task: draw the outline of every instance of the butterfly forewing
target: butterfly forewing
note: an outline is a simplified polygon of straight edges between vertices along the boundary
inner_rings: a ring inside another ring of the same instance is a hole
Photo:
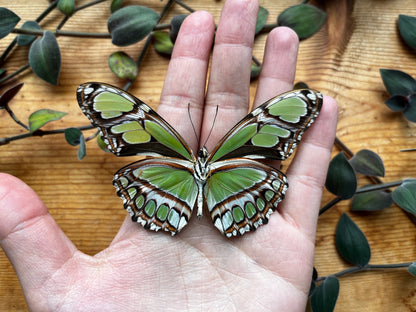
[[[174,157],[192,160],[193,158],[192,152],[180,135],[161,117],[145,103],[126,92],[113,86],[100,83],[86,83],[78,87],[77,94],[77,98],[80,106],[85,115],[89,118],[92,124],[98,128],[109,150],[118,156],[141,155],[156,155]]]
[[[157,231],[161,229],[169,232],[173,235],[177,234],[188,222],[191,216],[195,203],[198,192],[197,186],[195,182],[192,169],[187,162],[179,159],[170,158],[166,159],[156,158],[150,158],[133,163],[119,170],[115,175],[113,183],[117,190],[117,194],[123,199],[124,207],[130,214],[133,220],[136,221],[146,228]]]
[[[317,91],[306,89],[302,90],[296,90],[282,94],[269,100],[254,110],[243,119],[227,133],[214,149],[209,160],[211,162],[237,157],[258,158],[263,158],[284,160],[290,156],[301,139],[302,135],[314,121],[319,114],[322,104],[322,95]]]
[[[267,223],[271,213],[276,210],[278,204],[283,198],[288,186],[286,176],[278,170],[259,162],[248,159],[241,158],[217,162],[211,167],[212,173],[207,182],[204,188],[204,197],[213,223],[217,228],[221,232],[227,237],[243,235],[246,232],[255,230],[261,225]]]

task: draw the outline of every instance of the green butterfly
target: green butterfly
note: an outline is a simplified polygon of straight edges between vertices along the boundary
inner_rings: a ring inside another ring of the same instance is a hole
[[[77,98],[82,111],[99,130],[108,149],[117,156],[146,155],[151,157],[130,164],[121,169],[115,174],[113,183],[133,221],[137,222],[147,229],[157,231],[162,229],[174,235],[181,231],[190,220],[193,209],[197,207],[197,216],[201,218],[204,208],[207,209],[215,227],[227,237],[238,236],[257,229],[261,225],[267,223],[270,216],[284,196],[288,186],[286,175],[278,170],[253,159],[271,159],[284,160],[290,156],[305,132],[318,116],[322,103],[322,96],[319,92],[307,89],[293,91],[274,97],[255,109],[232,128],[209,154],[204,146],[195,154],[176,130],[146,104],[132,95],[116,87],[106,84],[93,82],[82,84],[77,91]]]

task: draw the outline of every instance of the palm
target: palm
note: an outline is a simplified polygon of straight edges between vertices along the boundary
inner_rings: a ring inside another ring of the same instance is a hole
[[[93,257],[81,253],[60,230],[36,194],[19,180],[7,175],[0,176],[0,243],[16,270],[29,306],[34,311],[146,311],[169,310],[258,311],[265,310],[288,311],[302,311],[305,307],[312,269],[317,214],[336,124],[336,107],[333,100],[326,98],[319,118],[305,137],[287,173],[290,187],[285,200],[270,218],[269,224],[240,238],[226,239],[219,233],[206,216],[199,220],[194,217],[181,233],[173,238],[165,233],[156,233],[143,230],[127,218],[109,247]],[[207,95],[205,89],[209,58],[214,32],[214,23],[207,13],[199,12],[192,14],[184,23],[176,43],[158,110],[161,115],[180,132],[195,151],[199,146],[188,121],[188,102],[193,122],[202,142],[207,138],[212,125],[216,107],[220,106],[221,113],[216,120],[214,130],[207,143],[207,149],[211,149],[232,125],[239,121],[247,112],[249,100],[249,83],[251,52],[258,3],[228,0],[225,5],[217,31]],[[254,105],[258,105],[272,96],[290,89],[293,82],[296,62],[297,39],[289,29],[277,29],[270,33]]]

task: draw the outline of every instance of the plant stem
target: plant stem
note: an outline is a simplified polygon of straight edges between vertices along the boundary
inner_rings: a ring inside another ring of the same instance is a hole
[[[174,0],[177,4],[181,6],[187,10],[192,13],[192,12],[196,11],[194,10],[190,7],[181,1],[179,0]]]
[[[100,3],[103,2],[108,1],[106,0],[95,0],[91,2],[80,6],[75,8],[74,11],[74,13],[78,11],[86,8]]]
[[[406,262],[408,263],[387,264],[368,264],[364,267],[356,266],[349,268],[331,275],[330,276],[340,277],[346,275],[359,272],[372,270],[387,269],[405,268],[409,267],[412,263],[413,262]],[[323,280],[329,276],[322,276],[324,277],[319,277],[314,281],[318,282]]]
[[[69,31],[65,31],[57,29],[58,30],[52,31],[56,36],[67,36],[78,37],[99,38],[111,38],[111,35],[108,33],[91,33],[87,32]],[[45,31],[43,30],[39,30],[23,28],[17,28],[13,30],[12,29],[12,33],[23,34],[41,36],[43,35]]]
[[[17,75],[27,69],[31,67],[29,66],[31,65],[27,64],[23,66],[11,74],[10,74],[6,76],[1,79],[0,80],[0,84],[1,84]]]
[[[321,215],[331,208],[343,199],[340,199],[342,198],[336,197],[319,210],[319,216]]]
[[[147,52],[153,37],[153,36],[152,32],[147,38],[145,42],[141,52],[136,63],[138,70],[140,69],[141,63],[143,60]],[[157,24],[161,21],[161,20],[168,11],[171,6],[172,6],[173,2],[177,2],[174,0],[169,0],[167,4],[165,6],[160,14]],[[133,82],[134,81],[129,80],[125,85],[123,89],[127,91],[131,86]]]
[[[5,145],[13,141],[30,137],[37,136],[49,135],[54,134],[58,134],[65,133],[66,128],[62,129],[58,129],[45,131],[41,130],[38,130],[34,132],[30,132],[19,135],[13,136],[12,137],[0,138],[0,146]],[[86,125],[88,126],[75,127],[78,129],[82,131],[91,129],[95,128],[95,127],[91,125]]]

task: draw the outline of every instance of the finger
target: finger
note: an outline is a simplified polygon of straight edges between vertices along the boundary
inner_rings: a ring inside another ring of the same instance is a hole
[[[169,65],[158,111],[162,117],[166,119],[184,138],[194,150],[197,148],[197,141],[193,132],[188,130],[192,129],[188,114],[188,104],[190,104],[190,111],[192,119],[198,134],[201,123],[205,94],[206,79],[211,48],[214,34],[215,26],[212,16],[206,12],[200,11],[192,14],[186,18],[181,27],[175,44],[173,53]]]
[[[188,113],[188,102],[190,105],[190,112],[192,120],[198,135],[201,123],[205,94],[206,78],[211,48],[214,34],[215,26],[212,16],[206,12],[200,11],[192,14],[186,18],[181,27],[177,38],[169,65],[164,86],[161,97],[161,102],[158,108],[158,113],[179,132],[194,151],[198,148],[197,139],[194,135]],[[131,221],[130,216],[127,216],[120,229],[117,235],[112,242],[112,245],[122,240],[133,238],[137,239],[141,235],[147,235],[142,231],[137,229],[138,224]]]
[[[61,230],[56,223],[41,200],[30,187],[11,175],[0,173],[0,244],[13,266],[25,291],[35,291],[58,269],[62,267],[64,263],[73,256],[77,249]]]
[[[271,31],[267,39],[262,69],[254,102],[254,107],[257,107],[269,99],[281,93],[288,91],[292,89],[295,76],[297,57],[299,42],[298,37],[294,31],[286,27],[278,27]]]
[[[280,212],[285,219],[292,222],[306,233],[311,240],[314,240],[316,229],[316,225],[323,188],[326,179],[326,175],[336,131],[337,117],[337,106],[335,100],[329,97],[324,97],[324,102],[320,114],[315,122],[304,136],[298,148],[295,156],[287,172],[289,187],[285,199],[280,207]]]
[[[208,86],[201,137],[201,142],[204,143],[212,127],[216,109],[219,107],[218,118],[216,119],[214,131],[206,144],[209,151],[229,129],[244,116],[247,114],[249,101],[249,88],[251,61],[255,27],[258,9],[258,5],[257,1],[252,1],[230,0],[225,3],[216,33],[215,42],[212,59],[211,71]]]

